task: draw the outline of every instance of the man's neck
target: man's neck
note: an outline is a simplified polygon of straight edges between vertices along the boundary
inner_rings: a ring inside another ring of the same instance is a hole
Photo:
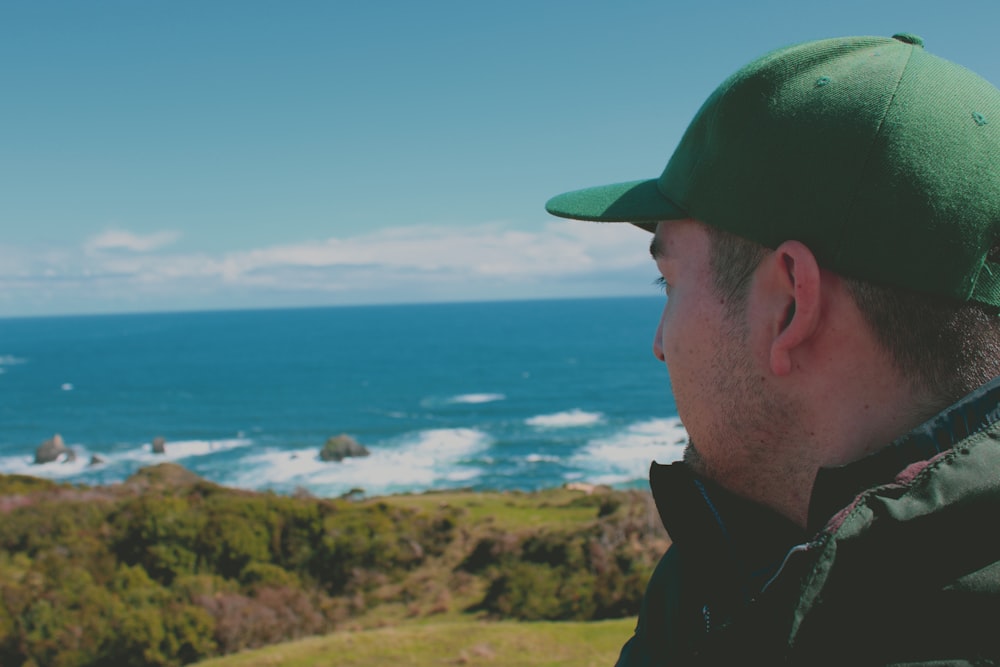
[[[811,497],[818,472],[824,468],[840,466],[859,460],[884,447],[919,425],[934,414],[933,410],[916,412],[913,407],[927,403],[916,399],[903,382],[891,388],[877,382],[841,389],[839,400],[834,400],[832,391],[816,392],[817,400],[798,400],[794,411],[788,411],[768,424],[766,432],[741,433],[735,437],[766,443],[766,447],[752,446],[739,449],[751,454],[740,460],[727,460],[724,467],[708,467],[698,454],[697,443],[693,443],[686,449],[684,460],[696,474],[711,480],[730,492],[771,508],[803,528],[807,525]]]

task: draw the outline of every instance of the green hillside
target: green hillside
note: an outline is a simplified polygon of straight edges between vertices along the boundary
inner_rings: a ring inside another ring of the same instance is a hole
[[[516,627],[517,633],[573,632],[569,625],[502,624],[485,624],[481,621],[591,621],[635,617],[647,577],[667,544],[648,493],[632,491],[554,489],[535,493],[449,492],[362,499],[329,499],[241,491],[212,484],[175,465],[165,464],[142,470],[122,484],[103,487],[63,485],[20,476],[0,476],[0,664],[9,667],[55,665],[178,665],[309,637],[336,642],[394,630],[402,643],[434,635],[444,639],[465,623],[490,633]],[[491,646],[496,656],[508,650],[498,637]],[[454,657],[474,646],[447,645]],[[615,650],[629,632],[615,632]],[[379,649],[390,645],[375,639]]]

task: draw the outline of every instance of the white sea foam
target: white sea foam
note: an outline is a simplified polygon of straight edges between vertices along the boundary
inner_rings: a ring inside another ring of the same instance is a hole
[[[93,450],[81,443],[66,443],[76,456],[74,461],[66,461],[64,456],[56,461],[44,464],[34,464],[34,455],[0,457],[0,472],[10,474],[21,474],[39,477],[62,479],[84,474],[95,469],[112,467],[121,468],[123,477],[138,467],[165,462],[174,462],[208,455],[250,445],[252,440],[240,439],[212,440],[167,441],[164,454],[153,454],[151,444],[146,443],[133,449],[108,453]],[[91,464],[94,456],[99,457],[100,463]]]
[[[23,358],[19,358],[11,355],[0,355],[0,366],[4,366],[15,365],[26,363],[27,360]]]
[[[687,440],[687,432],[677,418],[648,420],[636,423],[619,432],[606,437],[592,440],[571,458],[571,464],[587,471],[585,478],[592,483],[611,484],[627,483],[647,478],[651,462],[667,463],[677,460],[682,456]]]
[[[458,457],[475,453],[485,448],[489,443],[489,437],[483,432],[476,429],[466,428],[456,428],[452,429],[434,429],[421,431],[413,447],[414,453],[421,456],[435,456]]]
[[[558,463],[564,460],[561,457],[552,455],[546,455],[534,453],[525,457],[525,460],[530,463],[543,462],[547,462]]]
[[[365,443],[370,452],[369,456],[344,459],[340,462],[325,462],[319,459],[317,447],[295,450],[271,450],[246,457],[240,463],[241,472],[224,483],[246,488],[285,487],[301,486],[318,495],[330,497],[340,495],[354,488],[363,488],[370,496],[402,491],[426,489],[473,480],[483,472],[472,461],[474,456],[489,447],[490,439],[483,431],[466,428],[427,430],[409,434],[398,440],[384,443]]]
[[[461,482],[472,481],[481,474],[481,471],[477,469],[466,469],[464,470],[458,470],[448,473],[445,477],[448,481],[455,482]]]
[[[119,458],[147,463],[156,463],[166,461],[175,461],[204,456],[247,446],[253,444],[252,440],[242,437],[217,440],[206,440],[166,441],[163,454],[153,454],[151,443],[145,443],[140,448],[118,455]]]
[[[576,408],[571,410],[550,414],[536,416],[525,420],[526,425],[541,428],[560,428],[586,426],[592,425],[600,422],[604,419],[604,415],[599,412],[587,412]]]
[[[89,466],[91,455],[85,447],[77,443],[67,443],[67,447],[73,451],[76,456],[75,460],[69,462],[65,454],[55,461],[44,464],[34,464],[34,455],[0,457],[0,472],[7,474],[16,474],[53,479],[60,479],[72,477],[81,474]]]
[[[447,400],[448,403],[469,404],[478,404],[506,400],[506,395],[499,393],[473,393],[455,396]]]
[[[0,473],[15,475],[28,475],[37,477],[54,478],[70,477],[81,472],[80,461],[79,455],[76,462],[70,463],[57,462],[41,465],[33,465],[33,457],[13,456],[0,457]]]

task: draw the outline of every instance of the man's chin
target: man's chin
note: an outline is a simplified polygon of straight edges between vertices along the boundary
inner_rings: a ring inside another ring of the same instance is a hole
[[[689,439],[684,449],[682,457],[682,461],[696,473],[702,473],[704,462],[693,441]]]

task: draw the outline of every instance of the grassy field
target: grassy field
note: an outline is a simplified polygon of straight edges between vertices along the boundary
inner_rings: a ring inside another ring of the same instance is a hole
[[[417,508],[429,511],[441,506],[450,506],[462,509],[465,523],[476,526],[488,525],[500,530],[521,530],[572,524],[581,524],[593,519],[598,502],[582,502],[582,493],[562,488],[555,488],[531,493],[516,492],[479,492],[457,491],[430,492],[389,496],[378,500],[400,506]]]
[[[609,667],[614,664],[622,644],[628,639],[634,627],[634,619],[593,622],[489,622],[464,619],[437,623],[412,623],[388,628],[336,633],[268,647],[198,663],[196,667],[356,667],[440,667],[444,665],[482,665],[492,667]]]

